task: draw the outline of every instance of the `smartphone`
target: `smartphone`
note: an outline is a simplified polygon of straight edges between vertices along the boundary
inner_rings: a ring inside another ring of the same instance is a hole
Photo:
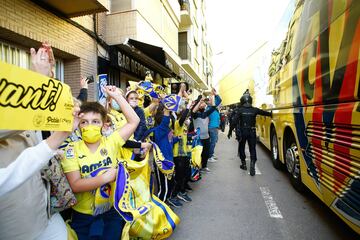
[[[184,91],[188,91],[189,89],[189,84],[185,82],[179,82],[177,83],[172,83],[171,86],[171,94],[176,94],[178,93],[180,89],[180,85],[183,83],[186,85],[186,90]]]
[[[88,83],[88,84],[94,82],[94,77],[95,76],[91,75],[87,77]]]

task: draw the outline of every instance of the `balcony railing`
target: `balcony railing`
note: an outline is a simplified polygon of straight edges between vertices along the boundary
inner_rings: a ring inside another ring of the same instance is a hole
[[[189,45],[190,44],[184,43],[179,43],[179,55],[182,60],[189,60],[190,62],[191,58],[191,49]]]

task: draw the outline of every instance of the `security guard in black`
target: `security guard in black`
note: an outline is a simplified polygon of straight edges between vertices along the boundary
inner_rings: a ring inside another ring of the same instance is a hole
[[[255,126],[256,122],[256,116],[259,115],[268,116],[272,116],[272,112],[267,112],[262,110],[258,108],[252,107],[252,98],[247,90],[240,100],[240,106],[236,110],[236,114],[230,127],[228,135],[228,138],[230,138],[232,134],[232,130],[236,127],[238,142],[239,140],[239,156],[241,160],[240,169],[247,170],[245,159],[246,158],[245,151],[245,147],[246,141],[248,142],[250,154],[250,175],[253,176],[255,175],[255,163],[257,159],[256,154],[256,130]]]

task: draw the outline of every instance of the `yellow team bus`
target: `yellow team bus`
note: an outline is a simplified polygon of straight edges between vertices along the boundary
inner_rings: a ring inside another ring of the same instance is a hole
[[[273,102],[265,104],[273,111],[273,119],[259,117],[257,122],[259,140],[270,150],[274,167],[286,166],[291,182],[296,189],[301,190],[305,186],[317,196],[354,230],[360,234],[360,90],[359,86],[360,70],[360,20],[360,0],[294,0],[287,31],[280,46],[272,52],[272,60],[269,70],[269,84],[267,90],[267,94],[272,96]]]

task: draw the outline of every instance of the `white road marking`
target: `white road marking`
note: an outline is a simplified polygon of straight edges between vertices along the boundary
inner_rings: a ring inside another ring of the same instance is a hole
[[[260,187],[261,192],[267,208],[269,213],[270,217],[275,218],[280,218],[282,219],[283,217],[274,200],[270,192],[270,189],[267,187]]]
[[[255,164],[255,175],[261,175],[262,174],[257,166],[256,162]],[[250,166],[250,161],[248,160],[246,160],[248,168],[249,170]],[[250,172],[247,173],[250,174]]]
[[[257,175],[261,175],[261,173],[257,166],[256,162],[255,165],[255,174]]]

